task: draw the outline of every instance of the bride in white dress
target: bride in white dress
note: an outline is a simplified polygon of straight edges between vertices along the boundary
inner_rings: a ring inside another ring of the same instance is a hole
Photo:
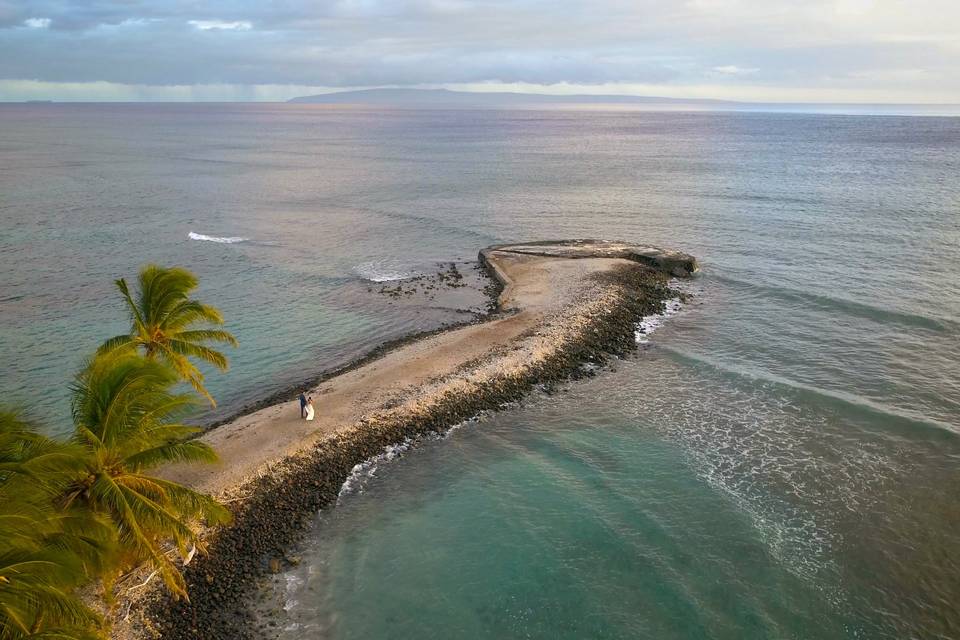
[[[305,418],[308,422],[314,420],[315,413],[312,398],[309,398],[307,402],[306,409],[306,414]]]

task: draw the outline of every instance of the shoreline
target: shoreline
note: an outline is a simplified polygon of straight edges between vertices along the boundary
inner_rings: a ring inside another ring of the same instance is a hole
[[[497,300],[503,290],[503,284],[496,276],[488,264],[481,260],[479,265],[491,282],[481,290],[487,301],[486,309],[475,312],[473,318],[445,324],[436,328],[413,332],[389,339],[350,359],[346,359],[342,363],[270,392],[266,395],[245,405],[223,417],[211,420],[202,425],[203,431],[194,437],[202,437],[211,430],[238,420],[259,410],[287,402],[302,390],[315,388],[331,379],[371,363],[398,349],[418,341],[460,328],[487,322],[497,314]]]
[[[177,465],[163,469],[164,476],[212,494],[228,502],[235,515],[235,523],[210,535],[208,555],[196,557],[184,571],[192,601],[175,602],[153,585],[126,607],[132,614],[115,623],[114,638],[255,638],[263,634],[248,606],[260,576],[281,570],[293,562],[285,554],[304,535],[318,510],[333,504],[354,466],[382,452],[384,448],[433,432],[442,434],[459,422],[522,398],[534,388],[590,374],[582,368],[636,349],[635,324],[643,316],[658,312],[673,293],[665,284],[669,276],[688,276],[697,270],[696,260],[684,254],[647,247],[597,241],[558,241],[494,246],[480,251],[479,260],[502,285],[496,311],[479,321],[406,338],[334,372],[311,391],[319,410],[317,424],[301,422],[295,399],[265,407],[205,432],[201,437],[221,452],[222,464],[203,467]]]

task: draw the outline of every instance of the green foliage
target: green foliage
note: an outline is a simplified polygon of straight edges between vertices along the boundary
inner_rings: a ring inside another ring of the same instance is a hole
[[[91,513],[54,509],[54,498],[76,468],[71,447],[51,440],[37,433],[32,425],[22,420],[13,412],[0,410],[0,530],[0,624],[0,640],[48,637],[80,638],[95,637],[102,626],[101,619],[73,594],[76,587],[95,576],[112,550],[111,531]]]
[[[184,440],[199,430],[177,421],[195,401],[191,395],[170,393],[178,377],[167,366],[129,351],[122,350],[97,355],[76,378],[72,404],[75,432],[73,440],[79,451],[81,470],[67,486],[62,496],[63,506],[79,506],[107,518],[116,529],[123,568],[144,561],[152,563],[174,594],[187,596],[182,576],[164,553],[161,541],[172,540],[185,558],[189,545],[200,544],[189,522],[202,518],[212,524],[227,522],[230,513],[210,498],[182,486],[144,473],[164,463],[184,461],[210,462],[217,459],[213,450],[203,442]]]
[[[223,326],[223,318],[217,309],[189,297],[198,284],[196,276],[184,268],[166,268],[154,265],[147,265],[141,269],[138,279],[139,289],[134,299],[124,278],[114,281],[127,306],[131,319],[130,333],[109,338],[98,350],[102,353],[125,349],[139,349],[148,359],[158,359],[166,363],[183,379],[187,381],[215,407],[215,402],[203,385],[204,376],[189,358],[195,358],[212,364],[221,370],[227,370],[227,356],[208,345],[212,341],[237,346],[236,338],[225,330],[213,328]]]
[[[188,438],[199,430],[181,422],[198,399],[193,395],[173,391],[179,380],[185,379],[207,397],[200,374],[186,356],[195,356],[226,369],[226,357],[201,344],[206,341],[236,342],[228,332],[188,329],[197,322],[223,324],[219,312],[186,296],[196,285],[196,278],[185,270],[148,266],[141,270],[138,303],[133,303],[123,279],[117,282],[134,316],[133,333],[108,340],[76,376],[72,395],[73,436],[63,441],[46,437],[16,412],[0,408],[0,640],[105,638],[105,621],[76,595],[79,588],[99,581],[106,604],[111,605],[111,584],[120,573],[144,562],[154,568],[174,595],[187,597],[184,580],[168,554],[175,551],[185,558],[191,546],[203,550],[196,525],[228,522],[231,513],[210,497],[148,473],[159,466],[171,462],[207,462],[217,459],[209,445]]]

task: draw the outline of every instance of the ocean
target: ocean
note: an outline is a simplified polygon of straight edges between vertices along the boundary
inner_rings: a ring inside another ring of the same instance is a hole
[[[412,110],[312,105],[0,105],[0,389],[5,403],[20,406],[52,435],[68,432],[70,377],[103,338],[124,331],[127,321],[112,282],[150,261],[188,266],[200,276],[200,297],[220,307],[240,342],[227,374],[209,373],[209,386],[220,405],[196,418],[208,422],[347,362],[389,339],[471,319],[484,304],[479,273],[466,289],[397,299],[379,293],[381,286],[457,262],[465,270],[481,247],[500,242],[585,237],[664,245],[697,255],[702,275],[680,284],[691,296],[666,318],[650,319],[638,352],[596,375],[455,428],[448,436],[360,468],[333,509],[320,513],[295,567],[265,586],[266,611],[281,638],[958,638],[960,628],[960,118],[601,110]]]

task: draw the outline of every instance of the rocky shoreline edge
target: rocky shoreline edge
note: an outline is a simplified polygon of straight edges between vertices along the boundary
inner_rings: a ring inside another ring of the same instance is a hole
[[[309,449],[280,460],[267,472],[237,488],[229,505],[235,516],[235,524],[217,531],[208,540],[208,553],[194,558],[184,570],[191,601],[174,601],[161,589],[151,584],[128,609],[119,637],[180,639],[193,638],[234,640],[262,638],[274,631],[268,622],[258,620],[250,605],[262,577],[282,570],[295,560],[286,556],[309,529],[318,511],[335,504],[342,486],[354,467],[392,446],[430,434],[442,434],[450,428],[485,411],[495,411],[526,396],[533,389],[592,374],[595,367],[637,349],[635,326],[642,317],[662,312],[665,300],[678,295],[667,286],[668,277],[688,275],[698,268],[690,256],[652,249],[637,253],[627,245],[589,241],[564,241],[491,247],[480,252],[480,260],[505,287],[503,299],[513,285],[508,274],[491,258],[495,255],[535,256],[550,258],[609,258],[618,263],[583,278],[582,285],[561,308],[545,316],[542,322],[513,343],[498,347],[478,360],[465,363],[454,375],[434,383],[435,391],[420,403],[379,411],[322,440]]]

